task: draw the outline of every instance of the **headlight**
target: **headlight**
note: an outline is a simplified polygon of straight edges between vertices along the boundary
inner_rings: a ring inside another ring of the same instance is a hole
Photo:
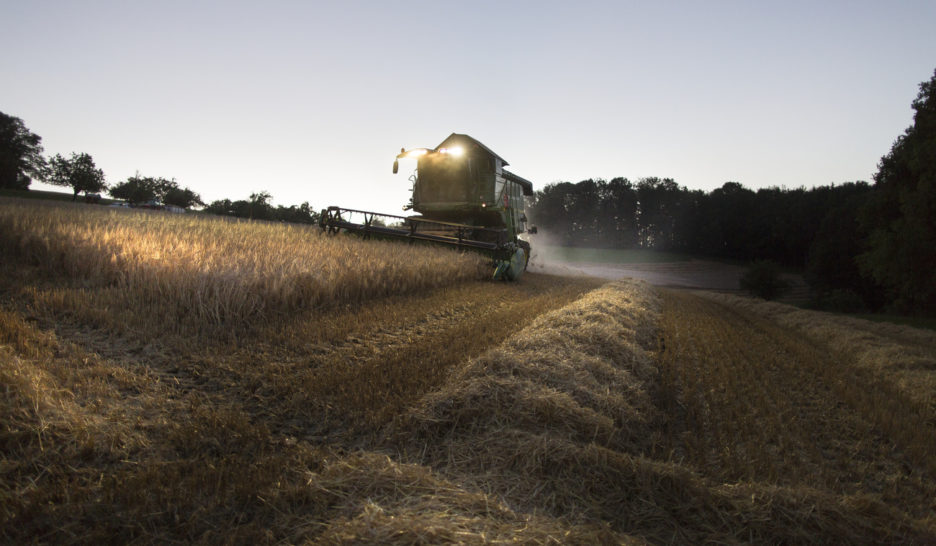
[[[438,151],[441,153],[450,155],[453,157],[461,157],[464,153],[464,149],[459,146],[449,148],[442,148]]]

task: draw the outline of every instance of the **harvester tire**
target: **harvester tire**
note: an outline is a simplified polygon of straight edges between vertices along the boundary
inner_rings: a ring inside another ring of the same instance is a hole
[[[531,251],[531,246],[529,242],[520,240],[518,245],[523,249],[525,254],[524,271],[526,270],[530,259]]]

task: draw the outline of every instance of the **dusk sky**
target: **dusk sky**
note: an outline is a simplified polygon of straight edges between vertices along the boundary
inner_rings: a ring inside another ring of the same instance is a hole
[[[392,160],[401,147],[434,147],[452,132],[469,133],[506,159],[512,171],[534,182],[537,190],[551,182],[614,177],[670,177],[688,188],[710,190],[732,180],[751,188],[812,186],[871,179],[878,162],[912,120],[911,102],[936,68],[936,1],[838,2],[328,2],[68,2],[2,0],[0,111],[18,117],[43,140],[46,155],[89,152],[112,184],[135,174],[171,178],[201,194],[204,200],[241,199],[265,189],[277,204],[339,205],[398,214],[409,197],[407,175],[416,166],[402,161],[400,175],[391,174]]]

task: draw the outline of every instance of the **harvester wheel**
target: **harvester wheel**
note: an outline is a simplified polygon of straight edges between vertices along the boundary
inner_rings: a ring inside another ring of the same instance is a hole
[[[524,270],[526,270],[528,265],[531,253],[531,246],[529,242],[520,240],[519,245],[524,251],[526,258],[524,264]]]
[[[518,280],[526,268],[527,256],[523,248],[518,245],[512,250],[514,250],[508,259],[498,259],[494,261],[495,267],[493,276],[494,280],[501,280],[514,281]]]

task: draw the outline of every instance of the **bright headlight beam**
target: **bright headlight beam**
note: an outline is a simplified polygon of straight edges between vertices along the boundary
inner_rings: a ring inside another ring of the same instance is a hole
[[[464,149],[459,146],[449,148],[442,148],[438,151],[441,153],[450,155],[453,157],[461,157],[464,153]]]

